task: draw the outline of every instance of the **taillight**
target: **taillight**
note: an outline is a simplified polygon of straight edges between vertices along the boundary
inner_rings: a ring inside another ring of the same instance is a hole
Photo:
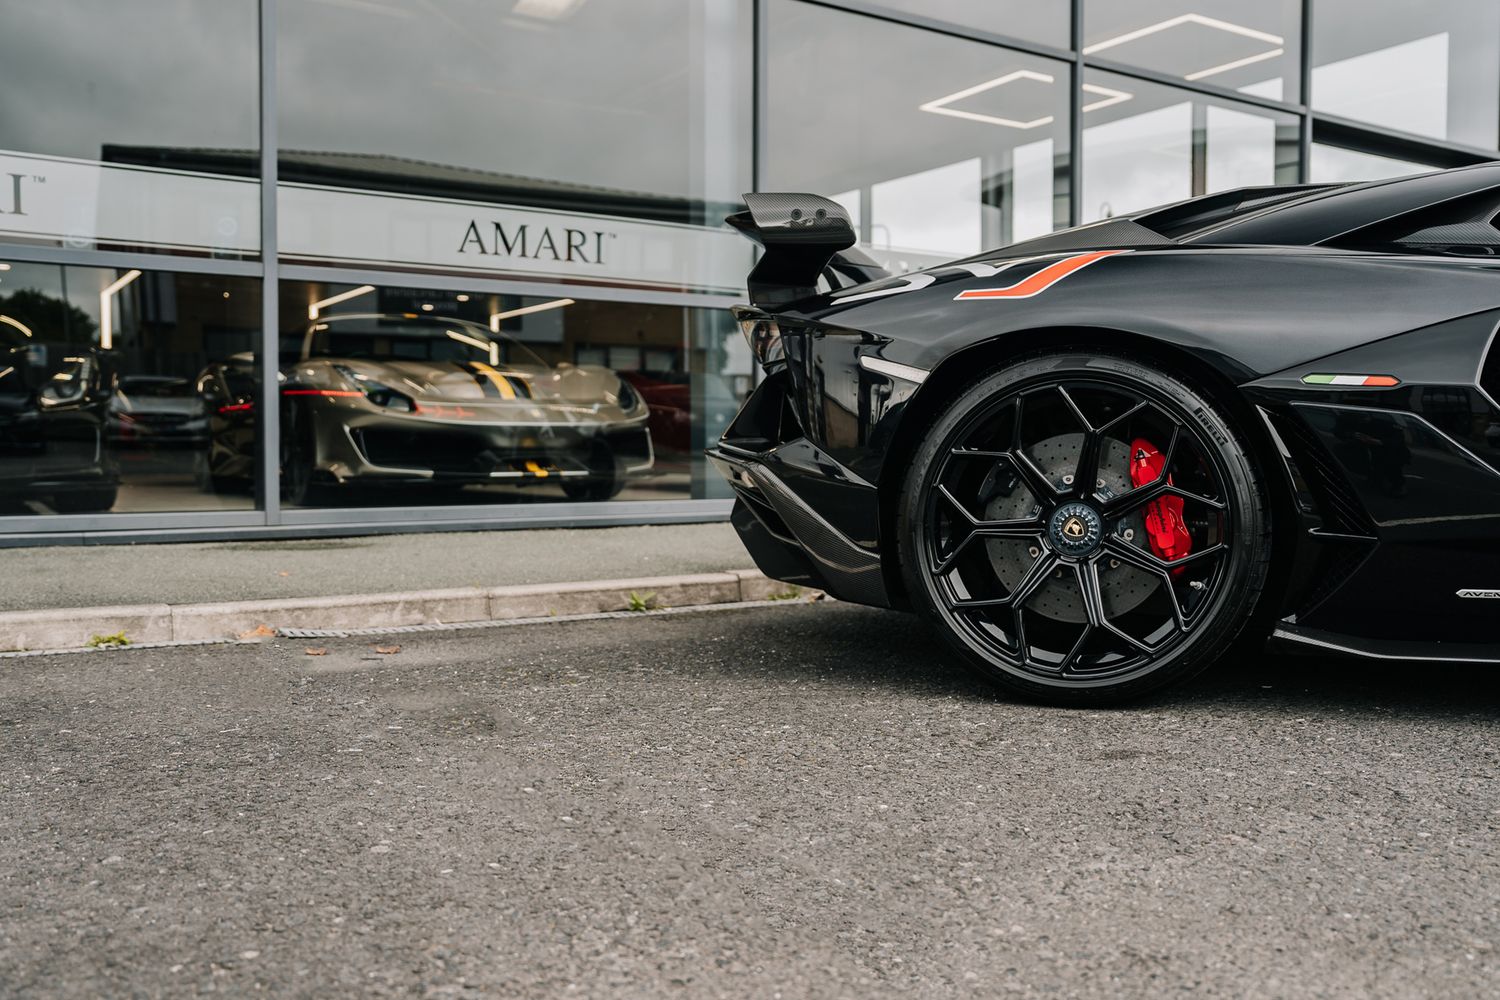
[[[731,310],[756,360],[767,371],[784,362],[785,358],[781,334],[776,318],[752,307],[737,306]]]

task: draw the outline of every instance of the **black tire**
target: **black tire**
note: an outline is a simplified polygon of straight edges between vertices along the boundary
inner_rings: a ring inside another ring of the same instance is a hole
[[[1249,619],[1266,578],[1271,552],[1269,507],[1252,451],[1218,406],[1175,374],[1123,355],[1067,352],[1024,358],[973,381],[937,418],[910,463],[897,516],[901,569],[912,601],[968,663],[1007,691],[1033,700],[1068,705],[1117,703],[1186,679],[1224,655]],[[1151,533],[1164,523],[1178,525],[1186,537]],[[1152,474],[1153,448],[1162,459]]]
[[[59,513],[86,513],[107,511],[113,508],[118,498],[118,486],[110,486],[79,490],[72,490],[55,494],[52,498],[52,508]]]
[[[626,479],[612,449],[607,444],[599,443],[593,447],[588,464],[590,472],[587,477],[561,479],[563,493],[571,500],[582,502],[598,502],[613,499],[624,489]]]
[[[315,464],[315,436],[314,417],[309,409],[291,405],[283,410],[281,457],[281,500],[286,506],[303,507],[323,506],[330,502],[330,487],[320,479]]]

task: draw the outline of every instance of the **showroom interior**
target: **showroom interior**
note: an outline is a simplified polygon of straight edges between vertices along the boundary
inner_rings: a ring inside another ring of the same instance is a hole
[[[1238,186],[1378,179],[1500,157],[1500,5],[1459,0],[220,0],[0,0],[0,545],[323,535],[453,528],[685,522],[726,518],[731,501],[701,453],[729,423],[754,380],[750,356],[729,314],[754,259],[751,246],[721,224],[747,190],[804,190],[832,196],[849,210],[865,250],[892,270],[908,271],[1078,224]]]

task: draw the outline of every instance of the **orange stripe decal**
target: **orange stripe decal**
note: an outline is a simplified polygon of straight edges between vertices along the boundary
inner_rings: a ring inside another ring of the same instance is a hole
[[[1009,286],[996,288],[968,289],[955,296],[956,300],[1024,298],[1039,294],[1069,275],[1098,260],[1129,251],[1123,250],[1104,250],[1084,253],[1064,258],[1053,263]]]

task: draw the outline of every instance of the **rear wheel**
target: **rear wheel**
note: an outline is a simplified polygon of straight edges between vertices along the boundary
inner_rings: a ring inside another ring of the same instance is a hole
[[[1055,704],[1101,703],[1135,697],[1199,671],[1227,649],[1249,616],[1268,569],[1270,525],[1263,488],[1248,449],[1209,400],[1173,375],[1121,355],[1054,354],[1022,360],[974,383],[941,415],[914,457],[905,486],[898,524],[901,561],[909,593],[964,658],[1006,689]]]
[[[296,507],[325,505],[330,499],[330,489],[326,482],[320,480],[315,461],[315,418],[309,409],[290,405],[284,409],[281,433],[281,499],[284,504]]]

